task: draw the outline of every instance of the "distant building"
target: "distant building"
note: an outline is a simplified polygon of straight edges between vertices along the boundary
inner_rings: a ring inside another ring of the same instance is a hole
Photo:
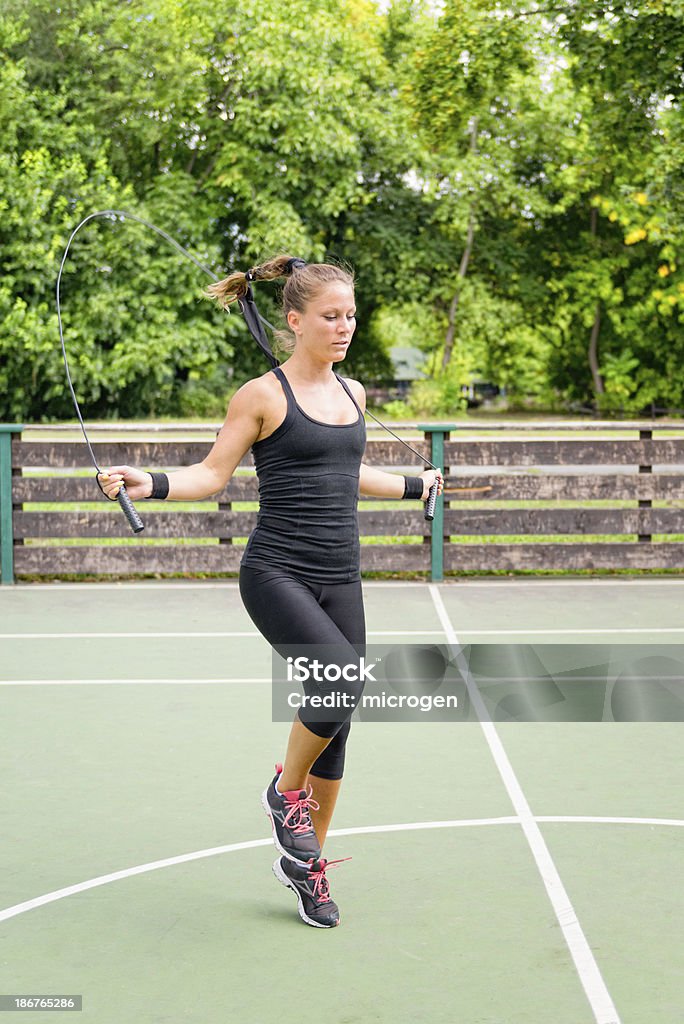
[[[379,404],[394,400],[404,400],[407,395],[412,384],[416,381],[428,377],[421,369],[426,360],[426,353],[414,347],[393,346],[389,351],[389,356],[393,366],[393,378],[376,386],[367,387],[367,394],[374,403]]]
[[[395,375],[393,385],[398,391],[397,398],[403,398],[416,380],[424,379],[428,376],[422,369],[427,357],[425,352],[413,347],[394,346],[388,351],[395,370]]]
[[[462,393],[466,398],[468,408],[474,408],[491,403],[495,398],[503,394],[499,386],[485,380],[473,377],[468,385],[462,385]]]
[[[422,368],[428,359],[426,352],[414,347],[394,346],[388,350],[394,373],[392,380],[383,382],[376,386],[366,388],[370,401],[379,404],[394,400],[405,400],[412,384],[419,380],[427,379],[428,375]],[[503,396],[504,392],[496,385],[476,374],[472,374],[469,384],[462,385],[461,392],[466,400],[468,408],[476,408],[490,403],[499,396]]]

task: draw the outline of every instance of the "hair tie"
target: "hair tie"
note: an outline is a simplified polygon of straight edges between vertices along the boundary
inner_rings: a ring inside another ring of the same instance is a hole
[[[254,280],[255,280],[253,273],[253,272],[250,268],[245,274],[245,279],[248,283]]]
[[[294,270],[304,267],[308,265],[304,259],[294,257],[287,260],[284,269],[284,273],[286,276],[290,276]]]

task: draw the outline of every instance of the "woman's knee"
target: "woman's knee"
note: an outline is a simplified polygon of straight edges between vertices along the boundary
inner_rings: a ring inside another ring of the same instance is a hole
[[[337,780],[343,778],[347,741],[351,727],[351,722],[345,722],[334,736],[330,743],[320,755],[310,770],[310,775],[329,780]]]
[[[334,735],[349,721],[361,701],[365,685],[364,662],[350,644],[341,649],[339,644],[334,651],[317,650],[315,658],[306,664],[298,680],[302,685],[304,690],[298,717],[313,731],[320,735]]]

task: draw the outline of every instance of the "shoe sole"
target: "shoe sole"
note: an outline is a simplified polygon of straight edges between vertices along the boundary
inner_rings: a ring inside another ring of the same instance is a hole
[[[326,929],[333,928],[340,924],[339,918],[334,924],[327,925],[313,920],[306,914],[300,892],[291,880],[283,871],[278,858],[274,863],[272,869],[276,878],[280,883],[294,892],[297,897],[298,903],[298,912],[301,919],[307,924],[314,927]]]
[[[261,799],[262,805],[267,816],[270,820],[274,844],[279,853],[294,863],[301,865],[307,864],[311,857],[315,859],[319,859],[321,855],[320,849],[317,858],[312,855],[305,860],[296,857],[291,853],[285,850],[281,844],[278,837],[275,822],[267,796],[269,786],[262,792]]]

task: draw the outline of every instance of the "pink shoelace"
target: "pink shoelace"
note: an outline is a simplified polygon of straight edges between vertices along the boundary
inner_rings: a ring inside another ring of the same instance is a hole
[[[330,890],[328,881],[325,875],[326,870],[331,867],[352,859],[352,857],[329,861],[322,859],[317,862],[319,866],[317,870],[313,869],[314,860],[310,861],[309,875],[314,881],[313,891],[312,896],[319,902],[324,903],[330,901]]]
[[[301,835],[313,830],[313,826],[310,814],[308,809],[319,810],[320,806],[312,797],[313,788],[309,786],[309,792],[304,797],[298,798],[293,801],[287,800],[290,809],[284,817],[283,822],[284,827],[286,827],[295,835]]]

